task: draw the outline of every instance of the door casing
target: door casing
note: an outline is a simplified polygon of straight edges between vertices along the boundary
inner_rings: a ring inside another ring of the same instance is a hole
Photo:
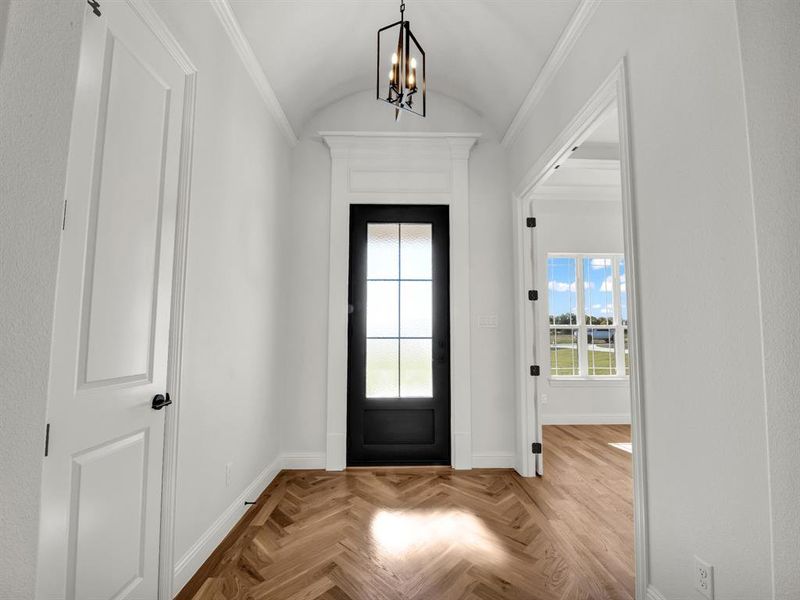
[[[331,152],[331,193],[329,255],[328,338],[326,446],[325,469],[335,471],[346,468],[348,272],[349,242],[349,205],[354,204],[409,204],[448,205],[450,209],[450,296],[451,350],[451,464],[456,469],[472,468],[470,356],[469,215],[469,154],[480,133],[397,133],[352,131],[348,132],[319,132]]]
[[[517,448],[517,469],[521,475],[529,477],[543,473],[542,457],[531,454],[531,442],[542,442],[541,408],[535,378],[529,375],[529,365],[536,363],[535,325],[542,318],[528,300],[526,290],[533,287],[533,239],[525,225],[525,218],[533,215],[532,195],[537,187],[589,133],[593,124],[616,105],[619,121],[619,134],[624,247],[629,320],[630,384],[634,506],[634,547],[636,571],[636,599],[646,599],[649,573],[646,484],[645,437],[643,399],[638,273],[638,245],[635,221],[634,175],[631,144],[631,125],[628,95],[628,75],[626,61],[624,57],[582,108],[535,163],[515,188],[512,199],[512,213],[514,220],[514,243],[517,332],[516,339],[518,443]]]

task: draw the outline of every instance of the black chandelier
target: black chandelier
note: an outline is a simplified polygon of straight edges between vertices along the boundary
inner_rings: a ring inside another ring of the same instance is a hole
[[[411,31],[409,22],[404,19],[405,3],[401,0],[400,11],[401,17],[399,21],[378,30],[377,75],[376,92],[377,98],[395,106],[395,120],[399,119],[402,110],[426,117],[426,107],[425,53]],[[421,65],[421,79],[418,74]],[[381,43],[383,36],[385,44]]]

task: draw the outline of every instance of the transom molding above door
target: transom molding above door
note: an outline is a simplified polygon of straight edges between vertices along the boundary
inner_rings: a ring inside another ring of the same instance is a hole
[[[327,399],[327,470],[343,470],[346,465],[347,415],[347,362],[349,243],[349,205],[354,204],[376,204],[449,205],[450,244],[451,412],[451,458],[454,469],[472,468],[471,429],[469,239],[469,153],[481,134],[475,133],[324,132],[319,133],[331,152],[331,201]]]

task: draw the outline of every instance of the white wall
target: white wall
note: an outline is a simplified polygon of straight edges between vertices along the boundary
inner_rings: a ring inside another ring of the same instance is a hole
[[[25,0],[1,1],[0,8],[0,374],[0,555],[0,597],[4,600],[24,600],[33,596],[38,537],[39,506],[49,360],[68,142],[77,68],[83,4],[77,1],[30,2]]]
[[[517,183],[597,89],[624,55],[628,59],[640,297],[644,408],[649,516],[650,582],[668,599],[694,598],[693,555],[697,555],[715,566],[716,600],[771,598],[769,511],[763,381],[759,375],[761,360],[756,254],[741,69],[735,4],[727,2],[670,1],[645,2],[602,2],[509,152],[512,180]]]
[[[800,447],[797,442],[800,429],[800,404],[797,399],[800,386],[800,321],[796,318],[800,278],[800,111],[800,4],[795,0],[774,0],[770,3],[738,0],[737,5],[749,133],[754,207],[758,255],[768,441],[775,585],[775,598],[785,600],[800,598],[800,560],[798,548],[800,537],[800,479],[796,474],[800,461]]]
[[[446,97],[433,95],[428,98],[429,119],[404,114],[397,125],[391,107],[377,102],[371,89],[344,99],[319,112],[306,124],[293,158],[293,197],[284,219],[284,248],[293,265],[285,283],[284,334],[283,370],[291,377],[285,381],[283,418],[283,450],[290,456],[312,456],[320,465],[325,451],[327,342],[328,258],[330,203],[330,153],[316,133],[324,130],[477,132],[483,134],[470,157],[470,198],[472,349],[472,388],[473,456],[479,464],[513,465],[514,439],[513,321],[511,224],[507,206],[508,191],[505,156],[496,135],[480,116],[459,102]],[[477,328],[477,316],[484,314],[498,314],[498,329]]]
[[[281,266],[287,258],[280,245],[279,205],[289,201],[290,150],[208,2],[176,2],[153,4],[198,68],[194,160],[192,176],[185,314],[182,389],[179,422],[175,560],[187,565],[176,579],[179,588],[220,540],[200,548],[193,546],[259,474],[278,459],[280,451],[279,416],[278,325],[280,321],[279,302],[283,288]],[[231,524],[245,511],[242,503],[226,523]],[[225,464],[232,463],[230,486],[226,486]]]
[[[622,214],[620,201],[563,199],[538,199],[534,201],[534,213],[537,217],[535,257],[535,279],[541,295],[537,313],[537,351],[542,365],[549,364],[550,351],[547,298],[547,253],[623,254]],[[565,381],[551,380],[547,369],[543,368],[544,377],[539,377],[538,386],[543,424],[630,423],[630,394],[628,381]]]

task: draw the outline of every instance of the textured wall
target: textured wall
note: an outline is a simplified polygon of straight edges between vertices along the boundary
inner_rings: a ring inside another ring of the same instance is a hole
[[[0,55],[0,280],[0,493],[0,600],[25,600],[33,597],[38,529],[40,486],[52,322],[68,142],[80,39],[82,4],[77,1],[39,0],[0,2],[0,30],[7,18],[4,42]]]
[[[800,368],[800,324],[797,307],[800,288],[800,139],[800,4],[795,0],[774,0],[768,3],[752,0],[739,0],[737,5],[749,133],[754,211],[757,241],[763,346],[773,541],[773,559],[776,600],[800,599],[800,508],[800,479],[797,475],[800,453],[797,441],[800,428]]]

